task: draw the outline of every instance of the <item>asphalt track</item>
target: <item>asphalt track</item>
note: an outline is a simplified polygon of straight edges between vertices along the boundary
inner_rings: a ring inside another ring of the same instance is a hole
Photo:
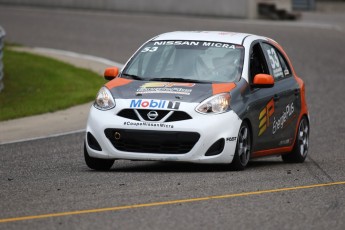
[[[222,165],[199,165],[149,162],[117,161],[110,172],[97,172],[89,170],[83,161],[82,152],[83,133],[79,133],[11,144],[0,145],[0,229],[279,229],[345,229],[345,126],[343,121],[345,112],[344,99],[345,46],[344,17],[338,15],[336,22],[339,26],[296,23],[268,23],[223,19],[130,14],[103,12],[13,8],[0,6],[0,23],[7,31],[7,41],[27,45],[69,50],[104,57],[123,63],[142,42],[159,33],[175,30],[221,30],[253,33],[272,37],[284,47],[292,60],[297,72],[306,81],[307,95],[311,119],[310,155],[304,164],[284,164],[278,156],[252,161],[244,172],[232,172]]]

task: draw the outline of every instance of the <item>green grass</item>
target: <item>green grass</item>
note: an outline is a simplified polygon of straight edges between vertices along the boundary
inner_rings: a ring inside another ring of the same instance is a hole
[[[48,58],[23,52],[18,52],[5,48],[3,60],[4,62],[4,76],[3,80],[5,87],[0,93],[0,121],[34,115],[43,113],[52,112],[94,100],[96,94],[99,89],[106,81],[94,72],[72,66],[68,64]]]

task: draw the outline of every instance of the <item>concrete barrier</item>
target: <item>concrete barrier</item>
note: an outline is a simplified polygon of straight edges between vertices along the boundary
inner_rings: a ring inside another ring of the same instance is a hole
[[[3,66],[3,59],[2,61],[3,56],[3,52],[4,42],[5,33],[4,29],[0,26],[0,93],[3,90],[4,86],[3,79],[4,75],[3,68],[4,64]]]
[[[214,1],[198,0],[133,0],[0,0],[0,4],[21,5],[32,6],[55,7],[87,9],[107,10],[112,11],[142,12],[143,13],[162,13],[192,15],[194,15],[228,17],[241,18],[256,18],[257,14],[257,7],[256,0],[216,0]]]

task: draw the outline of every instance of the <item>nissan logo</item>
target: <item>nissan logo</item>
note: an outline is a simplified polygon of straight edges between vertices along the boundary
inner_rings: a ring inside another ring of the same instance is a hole
[[[151,120],[155,120],[158,116],[158,112],[156,111],[150,111],[147,115],[147,117]]]

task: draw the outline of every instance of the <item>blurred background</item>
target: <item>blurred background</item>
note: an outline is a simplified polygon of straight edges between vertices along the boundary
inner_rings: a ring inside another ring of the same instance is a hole
[[[33,120],[13,120],[9,129],[2,129],[11,123],[3,120],[0,125],[0,218],[4,218],[123,205],[253,191],[343,181],[345,177],[345,127],[344,118],[345,58],[345,0],[132,0],[0,0],[0,51],[5,42],[5,53],[0,58],[6,60],[5,65],[0,64],[0,70],[4,67],[6,75],[0,74],[0,81],[6,86],[0,93],[0,116],[5,110],[14,114],[25,106],[29,110],[45,108],[51,105],[46,117]],[[119,162],[110,173],[96,173],[88,171],[82,158],[82,144],[88,111],[99,87],[105,83],[98,73],[85,80],[88,74],[52,61],[15,51],[18,47],[33,51],[36,46],[63,51],[71,57],[81,57],[88,61],[85,66],[90,67],[90,60],[102,60],[104,66],[124,64],[142,43],[158,34],[177,30],[205,30],[243,32],[266,36],[274,39],[283,46],[298,74],[306,84],[306,94],[310,115],[311,127],[309,156],[304,164],[283,164],[280,158],[270,158],[252,162],[246,171],[238,173],[216,166],[197,166],[143,162]],[[90,229],[97,228],[126,229],[226,229],[230,227],[237,229],[284,229],[345,229],[345,212],[344,187],[338,187],[282,193],[277,195],[270,194],[189,205],[168,206],[114,213],[106,212],[101,214],[49,219],[4,225],[4,229],[45,229],[55,225],[57,229]],[[38,136],[52,135],[51,130],[44,134],[42,130],[56,126],[58,134],[65,131],[74,131],[66,135],[1,145],[12,132],[15,138],[23,130]],[[70,113],[64,110],[57,120],[49,120],[56,114],[51,112],[62,108],[51,95],[58,93],[57,97],[69,102],[68,106],[88,102],[83,108],[79,107]],[[77,91],[85,95],[82,101],[79,95],[72,97]],[[69,75],[61,69],[74,73]],[[75,53],[91,55],[85,57]],[[70,129],[63,130],[64,125]]]
[[[254,19],[263,16],[274,17],[282,19],[291,18],[287,15],[293,11],[308,10],[319,10],[323,11],[338,10],[343,7],[341,3],[345,0],[224,0],[210,1],[186,0],[182,1],[166,0],[143,0],[139,1],[133,0],[105,0],[101,1],[83,0],[24,0],[1,0],[0,3],[4,4],[26,6],[55,7],[59,7],[81,9],[85,9],[134,12],[179,14],[209,16],[217,16],[243,18],[249,18]]]
[[[345,0],[217,0],[213,1],[187,0],[182,1],[170,0],[105,0],[99,1],[85,0],[0,0],[0,24],[6,32],[6,41],[10,43],[16,43],[27,46],[47,47],[95,55],[124,63],[141,43],[157,34],[175,30],[219,30],[245,32],[271,37],[281,43],[291,55],[296,64],[297,72],[303,75],[307,74],[302,63],[305,59],[305,50],[314,50],[315,46],[322,45],[328,38],[318,36],[323,31],[328,30],[343,31],[345,24]],[[312,70],[307,70],[309,74],[320,65],[316,65]],[[303,49],[295,48],[303,45]],[[305,41],[313,37],[312,41],[308,41]],[[324,34],[322,36],[335,36]],[[315,54],[311,59],[320,54]]]

